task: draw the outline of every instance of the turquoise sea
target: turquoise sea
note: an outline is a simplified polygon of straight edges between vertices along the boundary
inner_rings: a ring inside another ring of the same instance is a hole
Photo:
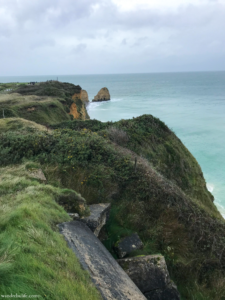
[[[88,110],[90,117],[103,121],[114,121],[122,119],[127,119],[144,114],[151,114],[165,122],[176,134],[195,157],[199,163],[202,169],[209,189],[215,197],[215,203],[225,218],[225,72],[197,72],[193,73],[168,73],[146,74],[92,75],[78,75],[58,76],[59,81],[67,82],[78,84],[88,92],[90,101],[94,97],[101,88],[107,86],[111,95],[111,101],[98,103],[89,103]],[[51,79],[57,79],[57,76],[29,76],[25,77],[0,77],[0,82],[16,82],[43,81]]]

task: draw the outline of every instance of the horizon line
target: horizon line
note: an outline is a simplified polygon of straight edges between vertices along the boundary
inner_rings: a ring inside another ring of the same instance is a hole
[[[221,72],[225,72],[225,70],[210,70],[206,71],[170,71],[152,72],[140,72],[122,73],[100,73],[78,74],[57,74],[35,75],[0,75],[0,77],[28,77],[43,76],[41,77],[48,76],[53,76],[57,77],[62,76],[93,76],[112,75],[136,75],[141,74],[165,74],[184,73],[212,73]]]

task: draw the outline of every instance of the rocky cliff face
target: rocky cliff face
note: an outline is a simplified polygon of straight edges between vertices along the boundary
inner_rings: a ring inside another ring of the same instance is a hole
[[[86,90],[80,90],[80,91],[75,93],[72,97],[73,100],[80,99],[84,104],[85,102],[85,104],[89,102],[89,99],[88,94]]]
[[[89,117],[86,109],[86,105],[89,101],[87,92],[84,90],[80,90],[80,92],[79,93],[75,93],[72,97],[73,102],[70,107],[70,113],[68,113],[74,117],[74,119],[84,120],[89,119]]]
[[[84,102],[89,102],[89,99],[88,94],[86,90],[81,90],[81,100]]]
[[[104,87],[105,88],[102,88],[94,98],[92,101],[94,102],[101,101],[106,101],[110,100],[110,96],[108,88]]]

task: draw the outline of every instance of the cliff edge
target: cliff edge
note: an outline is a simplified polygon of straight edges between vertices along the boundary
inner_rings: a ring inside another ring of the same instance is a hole
[[[11,117],[21,117],[31,121],[38,122],[36,123],[47,125],[53,124],[67,120],[75,119],[84,120],[89,119],[89,117],[86,109],[86,105],[88,101],[88,95],[86,91],[82,90],[80,86],[68,83],[64,83],[56,81],[46,81],[48,82],[43,82],[33,85],[25,84],[17,86],[16,84],[12,86],[12,91],[1,92],[0,97],[0,111],[4,110],[4,115],[6,118]],[[1,112],[0,117],[1,119],[3,115]]]

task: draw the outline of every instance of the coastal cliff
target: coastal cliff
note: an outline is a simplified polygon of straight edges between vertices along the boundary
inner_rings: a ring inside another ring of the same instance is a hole
[[[2,92],[0,94],[0,111],[4,111],[5,117],[21,117],[42,124],[48,125],[64,121],[76,118],[75,119],[85,120],[89,118],[86,108],[86,104],[88,101],[88,97],[87,92],[82,90],[81,87],[68,83],[63,83],[56,81],[51,81],[47,82],[44,82],[33,85],[24,84],[18,86],[12,83],[10,91]],[[0,113],[0,118],[2,118],[4,114]]]
[[[34,244],[39,243],[43,251],[42,239],[38,237],[39,230],[50,232],[46,225],[41,225],[35,220],[36,204],[40,209],[40,214],[54,231],[55,239],[64,245],[54,224],[71,220],[66,213],[68,206],[59,207],[59,195],[73,191],[79,196],[69,197],[70,204],[80,199],[88,204],[111,203],[111,210],[108,224],[102,229],[99,238],[116,259],[115,247],[121,239],[134,233],[139,234],[144,246],[127,257],[162,254],[165,258],[169,273],[176,285],[183,299],[219,300],[225,298],[225,223],[213,202],[213,197],[206,187],[206,183],[199,164],[188,150],[170,129],[160,120],[150,115],[145,115],[129,120],[122,120],[118,122],[102,122],[95,120],[69,120],[69,110],[65,115],[67,116],[63,122],[49,118],[50,125],[48,130],[37,121],[30,122],[25,109],[24,118],[0,118],[0,194],[1,200],[0,208],[2,215],[6,214],[1,224],[4,234],[4,242],[0,246],[0,253],[6,253],[8,248],[7,240],[8,228],[13,228],[11,239],[28,253],[33,253],[33,246],[28,239],[33,238],[31,232],[35,233]],[[65,269],[60,276],[67,272],[68,264],[52,247],[44,260],[44,255],[36,253],[37,261],[42,261],[41,268],[48,268],[48,255]],[[42,168],[48,184],[38,183],[33,179],[27,179],[28,174],[24,170]],[[50,281],[46,272],[42,288],[37,287],[37,278],[29,283],[29,287],[50,295],[51,291]],[[75,101],[83,101],[78,96],[82,88],[71,88],[66,104],[69,109]],[[21,259],[9,262],[14,275],[21,277]],[[9,293],[15,281],[15,277],[9,277],[11,283],[0,282],[0,287]],[[77,280],[74,271],[68,271],[68,277],[72,285]],[[85,291],[91,287],[91,283],[84,283],[80,272],[78,278],[86,286]],[[73,206],[73,213],[81,213],[78,206]],[[55,284],[59,283],[62,278],[53,276]],[[8,274],[3,268],[3,278],[7,278]],[[65,298],[67,288],[59,295]],[[44,191],[46,199],[41,202],[41,196]],[[38,95],[38,85],[35,97],[45,97]],[[14,205],[20,200],[19,207]],[[74,294],[66,298],[73,299]],[[23,163],[29,160],[28,166]],[[46,213],[41,212],[43,206]],[[29,222],[34,218],[32,226]],[[59,245],[55,241],[55,249]],[[10,210],[6,207],[10,203]],[[17,92],[23,90],[22,86]],[[64,281],[66,287],[68,282]]]

